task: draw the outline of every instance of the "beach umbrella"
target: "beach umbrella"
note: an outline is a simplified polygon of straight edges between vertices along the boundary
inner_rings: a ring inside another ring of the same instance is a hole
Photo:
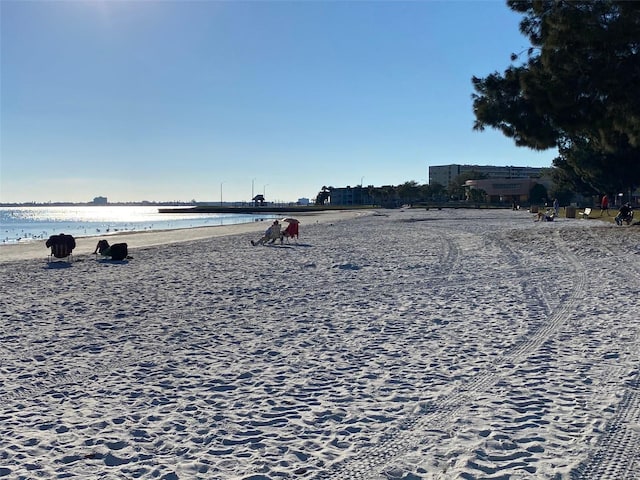
[[[286,218],[282,221],[290,223],[300,223],[299,220],[298,220],[294,218]]]

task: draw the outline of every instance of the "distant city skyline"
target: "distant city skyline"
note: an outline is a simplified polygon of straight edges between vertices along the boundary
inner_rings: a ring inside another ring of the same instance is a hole
[[[323,186],[396,185],[411,180],[427,184],[429,166],[449,163],[549,167],[556,151],[537,152],[517,147],[497,131],[473,132],[471,77],[504,70],[510,63],[510,54],[528,48],[528,40],[518,32],[520,17],[500,1],[348,2],[269,2],[87,1],[0,1],[1,52],[0,113],[0,202],[87,202],[100,195],[114,202],[165,201],[233,202],[247,201],[260,192],[269,202],[294,202],[300,198],[314,198]]]

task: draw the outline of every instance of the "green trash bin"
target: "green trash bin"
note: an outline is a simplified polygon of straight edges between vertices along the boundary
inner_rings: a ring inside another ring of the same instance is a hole
[[[576,207],[572,206],[568,206],[566,207],[565,208],[565,217],[568,218],[576,218]]]

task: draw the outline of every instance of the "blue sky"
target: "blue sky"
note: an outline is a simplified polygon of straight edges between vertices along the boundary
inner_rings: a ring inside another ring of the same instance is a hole
[[[537,152],[517,147],[497,131],[473,132],[471,77],[502,71],[510,64],[510,54],[528,48],[528,40],[517,31],[520,18],[501,1],[330,1],[10,1],[0,1],[1,37],[0,202],[88,201],[99,194],[114,202],[147,200],[248,201],[252,194],[264,193],[268,201],[294,201],[301,197],[314,198],[322,186],[396,185],[410,180],[428,183],[428,166],[455,163],[489,165],[550,166],[556,151]]]

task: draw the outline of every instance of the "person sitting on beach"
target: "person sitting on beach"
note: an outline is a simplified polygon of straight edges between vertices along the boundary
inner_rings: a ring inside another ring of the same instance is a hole
[[[273,224],[267,229],[262,237],[257,241],[250,240],[253,246],[259,245],[263,245],[267,242],[274,243],[276,239],[280,239],[282,244],[281,231],[281,227],[278,220],[274,220]]]
[[[555,217],[555,212],[548,210],[546,212],[542,212],[542,211],[538,212],[536,219],[533,221],[553,221]]]
[[[63,258],[67,257],[71,255],[72,251],[76,246],[76,241],[72,235],[65,235],[63,232],[57,235],[53,235],[49,237],[45,244],[47,248],[51,248],[52,255],[57,258]]]
[[[624,203],[620,208],[617,215],[614,219],[617,225],[622,225],[623,222],[627,223],[628,226],[631,222],[633,217],[633,211],[630,203]]]

